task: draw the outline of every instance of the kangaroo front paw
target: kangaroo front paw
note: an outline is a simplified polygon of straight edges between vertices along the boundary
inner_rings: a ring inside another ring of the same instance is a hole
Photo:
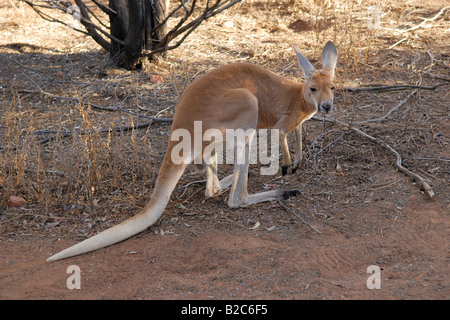
[[[283,196],[284,200],[285,200],[291,197],[298,196],[302,193],[298,190],[285,190]]]
[[[285,174],[286,176],[289,166],[282,166],[281,169],[283,177]]]

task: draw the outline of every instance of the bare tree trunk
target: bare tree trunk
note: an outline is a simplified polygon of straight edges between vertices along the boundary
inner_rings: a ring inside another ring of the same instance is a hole
[[[152,31],[149,33],[148,39],[152,42],[150,46],[145,48],[148,50],[153,50],[168,33],[168,27],[166,22],[162,26],[158,27],[166,18],[168,14],[170,0],[160,0],[158,1],[154,1],[153,8],[152,21],[151,30],[155,29],[157,27],[156,31],[154,32]],[[153,37],[151,36],[152,32],[153,32]],[[156,40],[152,41],[152,38]]]
[[[153,30],[166,18],[169,4],[169,0],[110,0],[109,7],[118,13],[110,17],[111,35],[120,40],[124,41],[125,44],[121,44],[114,41],[111,42],[110,53],[112,58],[116,61],[117,65],[129,69],[137,69],[142,66],[143,50],[151,50],[155,48],[167,33],[167,25],[160,27],[154,32]]]

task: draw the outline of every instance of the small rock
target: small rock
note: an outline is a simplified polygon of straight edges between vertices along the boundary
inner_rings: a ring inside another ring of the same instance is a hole
[[[158,83],[162,83],[163,81],[163,77],[160,75],[151,75],[150,77],[150,81],[155,84]]]
[[[9,200],[8,201],[8,206],[11,207],[20,207],[26,204],[26,200],[24,198],[17,196],[10,196]]]

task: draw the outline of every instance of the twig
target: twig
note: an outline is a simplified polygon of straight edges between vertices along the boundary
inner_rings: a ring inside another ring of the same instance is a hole
[[[434,90],[441,86],[450,85],[450,83],[440,83],[433,86],[408,85],[387,85],[371,87],[344,87],[340,89],[338,89],[339,91],[348,92],[359,92],[364,91],[368,92],[377,91],[391,91],[400,90],[413,89]]]
[[[123,108],[118,105],[116,105],[117,110],[136,116],[145,118],[149,118],[153,119],[157,117],[158,116],[160,112],[156,115],[154,116],[150,116],[137,113],[127,110]]]
[[[124,111],[118,108],[100,106],[100,105],[78,98],[74,97],[69,97],[56,95],[42,90],[43,89],[37,90],[20,89],[16,92],[35,93],[42,94],[50,97],[56,99],[67,100],[76,102],[82,105],[89,105],[93,108],[106,111]]]
[[[53,9],[55,8],[64,12],[66,12],[66,8],[61,7],[53,3],[52,2],[52,6],[41,5],[36,3],[32,3],[31,1],[27,0],[18,0],[25,3],[31,7],[39,16],[45,20],[62,24],[71,28],[76,31],[89,36],[91,35],[87,32],[83,30],[74,27],[58,19],[54,18],[40,10],[35,7],[40,7],[44,8]]]
[[[321,234],[321,233],[318,229],[313,226],[302,217],[297,214],[296,212],[281,201],[279,199],[278,203],[287,211],[291,213],[299,219],[305,224],[318,233]]]
[[[450,78],[448,77],[446,77],[443,75],[430,73],[428,72],[425,73],[427,74],[431,77],[442,80],[449,81],[450,83]],[[450,66],[447,67],[450,68]]]
[[[191,182],[181,187],[185,188],[184,189],[183,193],[177,198],[180,199],[181,199],[186,192],[188,187],[193,184],[204,183],[206,182],[205,178],[204,180],[199,180]]]
[[[188,0],[185,4],[184,0],[182,0],[180,1],[182,5],[185,10],[186,13],[190,12],[189,11],[188,7],[187,6],[190,2],[190,0]]]
[[[394,47],[408,39],[407,37],[404,38],[398,41],[394,44],[387,48],[390,49],[394,48]]]
[[[196,0],[192,1],[190,9],[186,11],[187,8],[186,4],[181,0],[181,4],[173,11],[169,15],[169,16],[182,7],[185,11],[185,15],[172,30],[170,30],[164,38],[160,42],[154,50],[144,50],[143,53],[147,56],[151,56],[162,51],[171,50],[175,49],[180,46],[189,35],[204,21],[212,17],[242,1],[243,0],[216,0],[213,5],[209,6],[209,0],[202,14],[198,18],[194,19],[190,22],[185,24],[192,14],[196,6]],[[170,45],[171,42],[184,33],[184,34],[174,45]],[[163,24],[161,24],[156,27],[158,28]]]
[[[396,156],[396,161],[394,166],[400,171],[406,175],[410,176],[414,181],[418,181],[421,187],[428,195],[431,199],[435,194],[432,189],[426,181],[419,175],[413,172],[406,168],[402,164],[402,159],[398,152],[388,144],[382,140],[376,138],[349,124],[339,120],[335,119],[314,117],[312,119],[319,121],[325,121],[334,123],[345,127],[366,138],[373,142],[377,143],[387,149]]]
[[[418,90],[419,89],[416,89],[410,93],[406,98],[399,103],[393,108],[383,116],[375,119],[371,119],[354,123],[357,124],[376,123],[384,121],[390,117],[392,113],[393,113],[397,110],[405,103],[409,100],[409,98],[416,94]]]
[[[411,159],[418,160],[426,160],[426,161],[430,160],[441,161],[446,162],[450,162],[450,159],[442,158],[424,157],[426,158],[417,157],[419,158],[413,158]]]
[[[69,97],[56,95],[42,90],[35,90],[19,89],[18,92],[32,93],[36,93],[45,95],[55,99],[67,100],[76,102],[82,105],[90,106],[91,108],[106,111],[119,111],[143,118],[154,119],[158,117],[160,113],[164,112],[166,110],[172,106],[170,106],[157,113],[155,116],[151,116],[137,113],[127,110],[117,105],[114,107],[108,107],[99,105],[86,100],[74,97]]]
[[[103,4],[97,0],[92,0],[103,12],[110,16],[114,16],[117,15],[117,12],[110,8],[110,7]]]
[[[144,123],[136,125],[114,127],[109,129],[104,129],[96,130],[95,132],[99,133],[120,132],[124,132],[136,129],[142,129],[148,127],[154,123],[163,122],[171,122],[174,120],[171,118],[153,118],[148,121]],[[47,138],[38,141],[39,144],[45,144],[59,137],[62,138],[70,137],[75,134],[80,135],[84,135],[88,133],[87,131],[83,130],[82,131],[70,132],[63,132],[59,135],[57,134]]]
[[[386,183],[386,184],[374,186],[374,187],[366,189],[366,191],[371,191],[380,190],[388,187],[400,181],[401,179],[402,178],[395,180],[391,182]]]
[[[202,13],[197,18],[192,18],[197,2],[196,0],[179,0],[180,4],[152,29],[152,34],[155,34],[161,28],[166,25],[169,19],[182,8],[185,14],[175,26],[162,38],[154,49],[141,50],[144,56],[150,57],[158,53],[178,48],[191,33],[204,21],[243,1],[241,0],[219,0],[211,1],[206,1],[206,5]],[[81,0],[74,0],[79,9],[79,14],[77,18],[87,31],[78,29],[59,19],[55,18],[41,10],[41,8],[59,10],[66,13],[72,2],[57,0],[18,0],[27,4],[38,14],[45,20],[62,24],[72,28],[76,31],[80,32],[93,38],[105,50],[110,51],[112,41],[125,47],[127,46],[126,41],[117,38],[99,26],[93,23],[91,16],[98,20],[101,26],[107,29],[110,29],[107,24],[102,22],[88,6]],[[118,13],[108,6],[103,4],[99,1],[93,0],[94,4],[110,17],[119,15]]]
[[[450,8],[450,6],[445,6],[447,7],[443,7],[436,15],[431,18],[420,18],[424,20],[419,24],[415,26],[408,29],[402,30],[395,30],[398,32],[403,33],[415,30],[421,28],[425,23],[436,20],[443,12],[449,8]]]
[[[106,29],[110,29],[110,26],[101,21],[93,11],[88,7],[86,7],[86,10]],[[98,2],[97,4],[96,2],[96,5],[100,7]],[[94,0],[93,2],[95,3]]]
[[[441,60],[436,59],[429,51],[426,51],[428,55],[429,55],[431,60],[437,62],[437,63],[442,65],[446,67],[446,68],[450,68],[450,65]],[[445,79],[445,80],[449,81],[450,80],[446,80],[449,78]]]
[[[316,163],[316,157],[319,155],[331,146],[340,140],[344,137],[345,133],[343,134],[342,134],[337,138],[331,142],[314,154],[314,163]]]
[[[74,0],[78,7],[79,7],[81,16],[80,17],[80,21],[86,29],[90,36],[103,48],[108,51],[110,50],[111,44],[101,36],[98,32],[99,32],[111,40],[121,45],[126,45],[125,42],[115,37],[111,34],[103,30],[103,29],[92,23],[90,19],[89,14],[85,5],[81,0]]]
[[[328,281],[327,282],[334,285],[337,286],[347,289],[348,289],[347,286],[343,285],[342,284],[327,280],[324,281]]]
[[[111,40],[123,45],[125,44],[122,40],[118,39],[101,28],[93,23],[90,19],[89,13],[87,8],[82,1],[78,0],[74,0],[80,10],[80,14],[78,17],[81,24],[85,27],[86,31],[79,29],[75,28],[63,21],[55,18],[44,12],[36,8],[40,7],[43,8],[56,9],[66,13],[68,8],[70,7],[70,3],[59,1],[47,1],[48,5],[42,5],[38,3],[34,3],[28,0],[19,0],[27,4],[37,13],[44,19],[48,21],[55,22],[65,25],[77,31],[90,36],[103,48],[109,52],[110,47],[110,43],[104,38],[99,34],[99,32]]]
[[[325,132],[322,133],[315,138],[314,139],[311,143],[310,149],[312,149],[316,146],[315,145],[319,139],[326,135],[331,133],[338,132],[342,133],[344,131],[340,130],[336,130],[332,129],[334,130],[329,130]]]

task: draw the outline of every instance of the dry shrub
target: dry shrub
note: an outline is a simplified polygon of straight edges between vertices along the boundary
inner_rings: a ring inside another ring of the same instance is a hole
[[[45,209],[45,214],[52,216],[59,216],[69,209],[73,218],[85,213],[96,214],[97,208],[101,208],[101,215],[105,214],[105,209],[111,208],[120,202],[122,210],[128,208],[134,210],[140,205],[139,199],[149,197],[146,193],[151,187],[155,171],[151,162],[151,142],[146,134],[133,129],[130,133],[114,132],[115,122],[109,123],[109,132],[105,134],[98,131],[97,120],[90,107],[77,105],[72,114],[59,121],[59,126],[50,132],[46,129],[38,131],[34,125],[36,120],[34,112],[23,112],[19,99],[13,99],[4,113],[5,130],[0,165],[1,206],[5,206],[10,195],[20,195],[37,208]],[[44,144],[41,136],[45,134],[51,134],[52,139]],[[131,124],[135,121],[130,117]],[[65,137],[69,132],[71,137]]]

